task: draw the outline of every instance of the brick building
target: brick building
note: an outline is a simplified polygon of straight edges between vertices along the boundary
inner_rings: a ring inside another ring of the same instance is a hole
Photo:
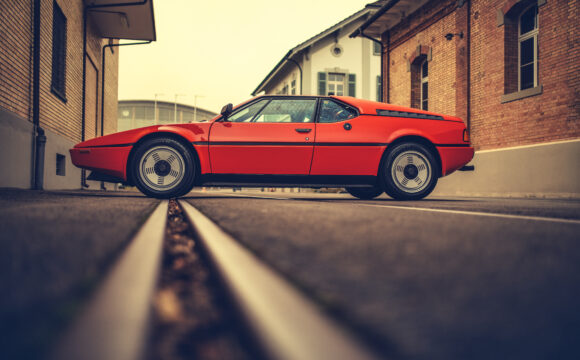
[[[580,33],[579,0],[433,0],[428,1],[390,0],[350,36],[370,36],[382,42],[384,101],[459,116],[467,123],[476,152],[473,162],[476,171],[441,179],[440,193],[529,196],[580,196],[580,100]]]
[[[1,187],[61,189],[81,187],[81,171],[72,165],[68,151],[76,142],[116,131],[119,39],[129,39],[150,41],[155,40],[155,33],[152,0],[130,2],[115,0],[30,0],[26,1],[0,1],[0,118],[0,161],[3,165],[0,181]]]

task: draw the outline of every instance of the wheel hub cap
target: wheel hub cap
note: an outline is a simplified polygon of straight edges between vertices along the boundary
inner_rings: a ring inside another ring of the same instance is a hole
[[[404,167],[403,175],[408,179],[411,180],[416,178],[419,172],[418,168],[414,165],[413,164],[409,164]]]
[[[401,153],[396,157],[391,168],[391,177],[395,185],[398,189],[408,193],[416,193],[425,189],[429,184],[433,175],[430,163],[423,153],[413,150],[409,150]]]
[[[156,162],[154,166],[154,171],[156,175],[161,176],[166,176],[170,173],[171,169],[171,165],[165,160],[161,160],[157,162]]]
[[[173,148],[168,146],[155,146],[150,149],[141,157],[139,170],[141,179],[145,182],[147,186],[154,190],[161,191],[166,191],[174,188],[180,184],[185,174],[185,162],[181,154]]]

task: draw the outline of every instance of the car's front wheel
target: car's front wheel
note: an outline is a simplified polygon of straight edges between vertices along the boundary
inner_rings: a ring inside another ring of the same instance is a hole
[[[416,200],[424,198],[432,192],[437,183],[438,177],[437,162],[434,156],[428,148],[421,144],[415,143],[401,143],[393,147],[387,154],[384,160],[381,172],[381,176],[385,191],[391,197],[398,200]]]
[[[371,187],[347,187],[345,188],[347,192],[351,194],[351,195],[360,199],[367,200],[369,200],[375,198],[379,196],[383,193],[383,190],[378,187],[375,186]]]
[[[148,196],[159,198],[171,198],[180,196],[185,194],[191,190],[193,186],[195,175],[195,160],[191,152],[182,144],[178,141],[168,138],[151,138],[138,145],[132,158],[132,162],[130,166],[131,177],[139,190]]]

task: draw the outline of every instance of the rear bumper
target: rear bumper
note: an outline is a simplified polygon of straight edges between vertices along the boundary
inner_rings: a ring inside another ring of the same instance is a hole
[[[437,146],[437,149],[440,155],[441,160],[442,170],[441,176],[446,176],[461,168],[472,160],[474,155],[474,148],[469,146]]]
[[[80,168],[96,171],[126,181],[127,177],[126,166],[129,155],[133,145],[128,146],[116,147],[98,147],[76,148],[70,149],[71,159],[74,165]]]

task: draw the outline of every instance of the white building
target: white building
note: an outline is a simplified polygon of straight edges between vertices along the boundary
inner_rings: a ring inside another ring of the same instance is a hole
[[[342,95],[378,101],[382,100],[380,87],[381,49],[380,43],[363,37],[349,38],[350,34],[358,28],[382,5],[382,1],[377,1],[306,41],[291,49],[258,86],[251,94],[256,95],[261,94]]]

